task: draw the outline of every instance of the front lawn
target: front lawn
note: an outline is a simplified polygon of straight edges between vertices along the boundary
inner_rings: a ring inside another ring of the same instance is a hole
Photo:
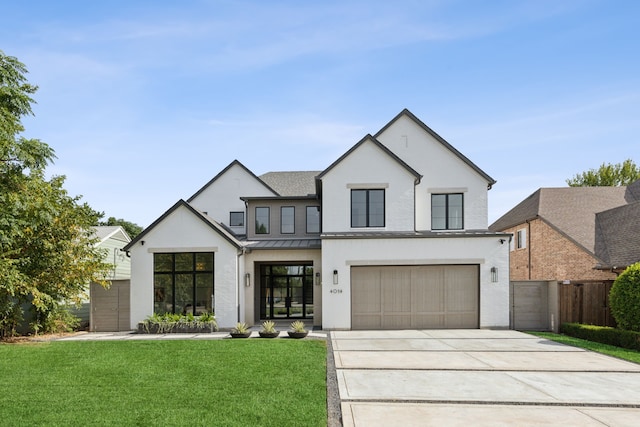
[[[640,352],[633,350],[600,343],[564,335],[548,332],[529,332],[530,334],[564,344],[585,349],[616,357],[625,360],[637,363],[640,363]]]
[[[125,425],[190,426],[213,425],[236,426],[313,426],[326,425],[326,342],[318,340],[192,340],[59,342],[18,344],[0,344],[0,424],[13,425]]]

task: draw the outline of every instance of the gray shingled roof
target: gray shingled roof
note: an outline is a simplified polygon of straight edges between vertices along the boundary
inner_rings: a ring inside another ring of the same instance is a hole
[[[622,206],[596,214],[595,252],[597,257],[609,265],[605,267],[614,267],[623,268],[640,261],[640,202],[635,202],[630,204]]]
[[[269,172],[259,176],[262,181],[277,192],[282,196],[306,196],[316,194],[315,177],[322,171],[286,171],[284,172]]]
[[[626,204],[625,195],[627,187],[581,187],[543,188],[539,189],[492,224],[489,229],[495,231],[502,231],[536,218],[541,218],[590,252],[595,254],[595,213],[621,206]]]

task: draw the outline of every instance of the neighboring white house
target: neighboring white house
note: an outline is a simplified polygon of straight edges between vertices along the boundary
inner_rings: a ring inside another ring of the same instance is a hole
[[[509,235],[487,230],[487,191],[496,182],[406,109],[373,136],[368,135],[323,171],[293,172],[271,172],[258,177],[236,160],[188,199],[179,201],[125,247],[131,257],[131,328],[153,312],[215,312],[220,328],[231,328],[238,320],[253,324],[265,319],[303,319],[325,329],[509,328]]]
[[[95,230],[98,241],[95,245],[104,250],[105,254],[104,262],[111,264],[112,268],[106,279],[111,283],[107,290],[97,283],[91,283],[89,291],[90,297],[90,302],[84,303],[80,315],[82,321],[88,323],[91,331],[111,331],[128,330],[130,322],[129,311],[130,302],[129,295],[129,290],[131,271],[131,260],[123,249],[132,240],[122,226],[95,226]]]

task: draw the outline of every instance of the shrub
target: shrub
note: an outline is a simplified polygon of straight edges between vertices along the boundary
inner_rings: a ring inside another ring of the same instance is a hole
[[[610,292],[610,305],[613,317],[615,318],[619,328],[634,331],[640,331],[640,262],[630,266],[615,280]]]
[[[629,349],[640,351],[640,333],[638,332],[599,326],[574,323],[563,323],[561,326],[561,332],[566,335],[587,340]]]

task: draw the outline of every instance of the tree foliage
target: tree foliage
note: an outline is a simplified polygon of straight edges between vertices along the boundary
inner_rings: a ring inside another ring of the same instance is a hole
[[[97,225],[106,226],[122,226],[127,233],[132,239],[134,238],[143,231],[143,227],[142,227],[135,223],[131,222],[125,220],[120,218],[116,219],[115,217],[110,217],[105,221],[100,221]]]
[[[640,332],[640,262],[630,266],[621,274],[615,280],[610,292],[610,306],[613,315],[619,328],[633,331]]]
[[[79,301],[90,280],[102,281],[111,266],[102,262],[104,254],[94,245],[96,241],[91,225],[97,222],[99,214],[80,201],[80,197],[71,197],[63,187],[65,177],[59,176],[46,180],[44,172],[46,167],[55,157],[53,149],[39,140],[25,138],[21,134],[24,130],[21,118],[32,113],[32,95],[38,89],[26,81],[26,67],[14,57],[7,56],[0,50],[0,336],[13,334],[22,317],[22,305],[29,302],[35,313],[34,327],[36,331],[51,322],[51,315],[66,303]]]
[[[628,185],[640,178],[640,168],[630,158],[623,162],[615,164],[607,164],[603,163],[598,169],[591,169],[566,180],[567,184],[572,187],[609,186],[621,186]]]

